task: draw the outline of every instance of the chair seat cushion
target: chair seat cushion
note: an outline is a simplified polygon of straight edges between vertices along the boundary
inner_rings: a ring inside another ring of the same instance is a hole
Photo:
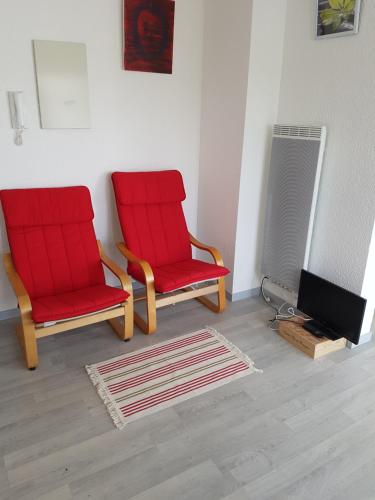
[[[125,302],[130,295],[123,290],[105,285],[97,285],[74,291],[41,297],[32,300],[32,316],[35,323],[41,323],[57,321],[76,317],[96,312]]]
[[[180,289],[186,286],[201,282],[219,278],[227,275],[230,271],[225,267],[207,263],[199,260],[191,259],[152,268],[154,274],[155,286],[155,290],[161,293],[165,293]],[[141,282],[144,282],[143,273],[138,269],[132,268],[129,272],[134,278]]]

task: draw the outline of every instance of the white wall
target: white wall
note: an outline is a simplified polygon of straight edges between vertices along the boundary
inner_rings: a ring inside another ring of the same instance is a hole
[[[365,273],[361,293],[362,296],[367,298],[367,304],[365,316],[363,321],[362,334],[365,336],[368,332],[373,331],[374,314],[375,306],[375,279],[374,281],[375,273],[375,225],[374,223],[372,234],[371,242],[369,250]]]
[[[218,247],[223,254],[225,265],[233,271],[234,261],[237,215],[245,117],[250,43],[250,33],[252,0],[236,0],[235,8],[230,8],[227,0],[205,0],[204,46],[202,103],[201,146],[199,183],[198,234],[201,240]],[[226,279],[227,288],[231,291],[233,275]]]
[[[328,125],[328,144],[322,178],[311,256],[311,270],[359,293],[362,285],[374,220],[375,208],[375,153],[373,131],[375,108],[373,49],[375,42],[375,2],[364,1],[359,35],[322,40],[314,40],[315,3],[308,0],[289,0],[286,31],[284,64],[280,96],[279,121],[288,123]]]
[[[288,5],[282,82],[280,91],[279,122],[302,124],[323,124],[328,126],[328,144],[321,185],[311,256],[311,270],[322,276],[358,293],[362,291],[374,222],[375,206],[375,159],[374,136],[375,98],[374,88],[375,70],[373,50],[375,43],[375,2],[363,0],[359,35],[321,40],[315,40],[314,29],[316,18],[315,2],[308,0],[288,0]]]
[[[199,236],[219,248],[223,253],[225,263],[233,272],[226,282],[228,291],[233,295],[259,287],[259,244],[262,240],[262,220],[263,194],[269,147],[270,128],[277,118],[283,49],[286,8],[286,0],[236,0],[235,8],[229,9],[227,0],[205,0],[204,54],[200,172],[198,223]]]
[[[121,0],[31,0],[1,0],[0,35],[1,78],[0,83],[0,149],[1,153],[0,188],[6,188],[86,184],[91,189],[96,216],[95,223],[97,234],[115,257],[112,243],[120,237],[113,204],[109,173],[117,169],[144,169],[177,168],[183,172],[188,198],[185,204],[185,212],[192,232],[196,231],[200,123],[203,20],[203,0],[176,0],[176,9],[173,76],[122,71],[122,49]],[[87,44],[89,82],[92,125],[91,130],[41,130],[39,124],[31,39],[40,39],[83,42]],[[24,135],[24,144],[21,148],[14,145],[5,90],[23,89],[25,93],[25,104],[30,115],[29,128]],[[0,311],[13,308],[16,304],[3,270],[0,265]],[[1,216],[0,251],[5,251],[8,247]]]
[[[253,4],[247,98],[244,138],[236,235],[233,286],[233,294],[240,294],[245,291],[257,289],[260,283],[260,264],[263,241],[263,229],[265,206],[265,189],[270,158],[271,136],[272,126],[277,120],[281,75],[282,69],[287,0],[254,0]]]

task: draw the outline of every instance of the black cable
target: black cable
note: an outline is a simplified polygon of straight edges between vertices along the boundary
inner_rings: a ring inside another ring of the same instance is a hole
[[[272,302],[270,298],[271,297],[267,297],[264,292],[264,284],[265,280],[270,280],[270,277],[268,276],[264,276],[261,282],[261,293],[263,298],[267,305],[268,305],[278,313],[279,312],[279,308],[275,305]]]

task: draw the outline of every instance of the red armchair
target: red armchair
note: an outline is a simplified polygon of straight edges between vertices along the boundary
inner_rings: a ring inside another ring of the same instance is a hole
[[[162,171],[158,172],[118,172],[112,174],[112,178],[121,228],[126,244],[118,243],[119,250],[128,261],[128,273],[135,279],[145,285],[146,291],[146,298],[147,320],[143,320],[136,312],[134,316],[135,322],[145,333],[153,333],[156,329],[156,309],[171,304],[194,298],[215,312],[222,312],[225,307],[225,286],[224,277],[230,272],[223,265],[223,260],[218,250],[201,243],[188,233],[181,202],[186,198],[182,177],[179,171]],[[192,258],[192,245],[211,254],[216,263],[211,264]],[[213,303],[205,295],[217,293],[217,304]],[[193,285],[208,281],[214,281],[207,286],[197,288]]]
[[[0,194],[11,253],[4,255],[4,264],[11,284],[17,297],[21,318],[21,325],[16,330],[25,355],[26,364],[29,369],[35,369],[38,364],[37,339],[97,322],[107,320],[122,340],[129,340],[133,333],[133,299],[130,279],[120,268],[104,254],[101,244],[96,239],[93,224],[93,212],[89,190],[85,187],[3,190]],[[112,271],[121,282],[121,289],[107,286],[104,279],[103,265]],[[116,321],[117,317],[124,317],[124,325]]]

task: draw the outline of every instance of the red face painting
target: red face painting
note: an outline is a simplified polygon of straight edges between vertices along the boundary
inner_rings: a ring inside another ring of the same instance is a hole
[[[172,73],[173,45],[174,17],[175,2],[171,0],[125,0],[124,10],[125,18],[124,22],[125,30],[125,44],[124,69],[128,70],[149,72],[166,73]]]

